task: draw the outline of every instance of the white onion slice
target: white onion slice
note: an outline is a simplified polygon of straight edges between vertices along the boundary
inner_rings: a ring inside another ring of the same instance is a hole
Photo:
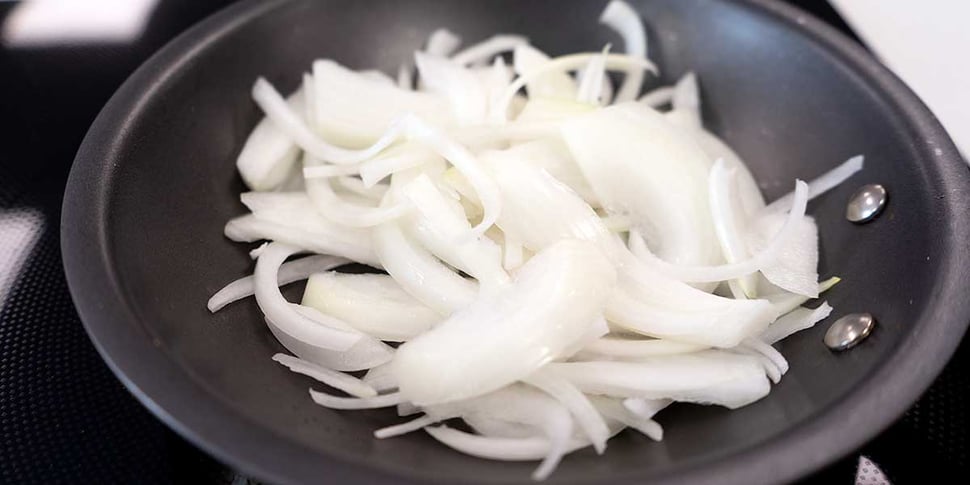
[[[368,238],[360,238],[356,232],[325,224],[315,224],[309,227],[296,224],[272,222],[276,213],[272,211],[262,216],[254,215],[241,216],[230,220],[225,227],[224,231],[227,238],[236,241],[253,242],[261,240],[269,240],[278,241],[293,245],[310,252],[335,255],[378,268],[380,267]]]
[[[437,260],[430,252],[414,243],[412,239],[405,234],[397,222],[389,222],[376,227],[373,231],[374,249],[384,269],[409,293],[419,301],[443,315],[449,315],[455,311],[466,307],[475,300],[477,292],[476,284],[460,276]]]
[[[761,273],[767,281],[783,290],[813,298],[818,297],[818,275],[817,270],[819,257],[818,246],[818,230],[813,218],[806,216],[793,221],[789,227],[790,213],[787,221],[785,211],[764,211],[752,220],[747,239],[748,248],[753,253],[762,253],[769,250],[776,251],[775,256],[760,268]],[[782,229],[788,232],[787,241],[772,249],[772,234],[776,240],[780,235]]]
[[[656,441],[661,441],[663,436],[663,430],[661,426],[649,416],[642,416],[630,411],[618,399],[592,395],[588,398],[602,415],[619,422],[638,431]]]
[[[372,157],[387,147],[399,137],[401,129],[392,124],[382,137],[365,149],[353,150],[339,147],[326,142],[315,134],[286,103],[275,89],[264,78],[259,78],[253,88],[253,98],[277,127],[293,139],[302,149],[316,157],[331,163],[342,164],[355,163]]]
[[[626,2],[619,0],[613,0],[605,7],[598,21],[606,25],[619,34],[624,41],[626,53],[634,57],[647,58],[647,45],[645,28],[637,12]],[[629,71],[615,98],[616,103],[631,101],[635,99],[640,90],[644,74],[640,71]]]
[[[602,454],[606,448],[606,443],[610,436],[610,431],[602,417],[592,404],[573,384],[556,374],[541,369],[523,379],[524,382],[537,388],[548,394],[557,400],[571,412],[577,423],[590,440],[598,454]]]
[[[319,272],[310,277],[303,296],[302,304],[316,309],[325,314],[338,318],[357,330],[385,341],[406,341],[421,334],[444,319],[439,313],[421,303],[404,291],[396,281],[388,275],[368,274],[348,274],[332,272]]]
[[[579,241],[564,240],[537,254],[517,272],[515,281],[506,288],[486,294],[429,331],[399,347],[393,365],[401,391],[408,400],[420,405],[444,402],[476,396],[500,388],[524,377],[561,355],[577,341],[584,338],[613,289],[615,274],[612,266],[595,246]]]
[[[674,341],[663,339],[627,339],[611,337],[605,337],[596,340],[582,349],[585,353],[614,358],[633,359],[644,357],[660,356],[696,352],[708,348],[702,345]]]
[[[281,286],[309,278],[311,274],[327,271],[351,263],[349,259],[325,255],[314,255],[287,262],[281,266],[278,275],[278,285]],[[210,298],[207,304],[209,311],[215,313],[230,303],[253,295],[255,291],[254,276],[246,276],[230,283],[221,289]]]
[[[257,261],[254,275],[256,301],[263,313],[276,324],[280,331],[307,345],[324,349],[340,351],[348,350],[361,339],[361,335],[332,328],[320,322],[311,319],[293,310],[280,292],[278,286],[278,270],[286,258],[299,251],[297,248],[280,243],[272,243],[263,252]]]
[[[395,220],[407,214],[413,208],[407,203],[398,203],[390,206],[374,207],[364,206],[345,201],[335,192],[329,178],[306,178],[306,191],[318,211],[326,218],[336,223],[351,227],[371,227]],[[312,166],[317,163],[308,158],[306,164]]]
[[[609,53],[611,45],[606,45],[600,55],[592,57],[580,72],[579,79],[579,85],[576,101],[588,104],[599,104],[601,96],[603,92],[604,79],[606,75],[606,57]]]
[[[394,406],[402,402],[402,398],[399,393],[395,393],[366,398],[342,397],[332,395],[310,389],[309,393],[314,402],[324,407],[331,409],[341,409],[345,410],[356,409],[374,409]]]
[[[802,308],[798,308],[779,318],[774,322],[760,335],[760,339],[769,344],[773,344],[799,331],[810,328],[816,323],[828,317],[831,313],[833,309],[827,302],[823,302],[817,309]]]
[[[401,424],[386,427],[375,431],[373,437],[380,439],[384,439],[401,435],[416,431],[440,421],[434,417],[426,415]]]
[[[377,391],[373,388],[360,380],[344,373],[325,368],[312,362],[277,352],[272,359],[286,367],[293,372],[307,376],[336,389],[343,391],[352,396],[362,398],[368,398],[377,396]]]
[[[645,94],[638,99],[638,102],[642,103],[653,108],[658,108],[664,105],[673,103],[672,102],[674,91],[674,87],[670,86],[662,86],[651,91]]]
[[[849,178],[864,167],[864,155],[858,155],[852,157],[833,169],[810,181],[808,198],[811,200],[839,185]],[[787,209],[790,205],[793,194],[789,193],[771,203],[766,209],[771,211]]]
[[[442,57],[448,57],[458,49],[462,42],[461,37],[447,29],[443,28],[439,28],[432,32],[429,37],[426,44],[425,52],[432,55]]]
[[[585,393],[627,397],[641,397],[651,399],[662,399],[720,405],[734,409],[752,403],[768,394],[770,385],[758,358],[722,351],[709,350],[696,353],[649,358],[636,362],[575,362],[550,364],[549,368],[573,383]]]
[[[572,77],[564,72],[554,71],[548,71],[535,76],[527,82],[525,87],[528,93],[531,102],[547,98],[563,100],[575,100],[577,87]],[[523,76],[540,68],[550,60],[549,56],[531,45],[522,45],[515,48],[513,56],[513,66],[516,73]]]
[[[501,123],[506,121],[510,104],[516,93],[530,82],[537,79],[546,74],[553,72],[561,72],[579,69],[586,65],[595,56],[601,55],[601,53],[578,53],[555,58],[519,76],[509,87],[505,94],[500,100],[498,104],[491,107],[491,116],[493,121]],[[606,68],[612,70],[623,70],[627,72],[638,70],[647,70],[656,73],[657,69],[653,64],[645,59],[641,59],[621,54],[608,54],[605,60]]]
[[[807,185],[801,181],[796,181],[796,188],[793,206],[784,223],[772,240],[765,248],[753,257],[744,261],[716,266],[683,266],[672,264],[656,258],[649,263],[665,274],[682,281],[693,282],[714,282],[735,279],[759,271],[764,267],[774,263],[796,232],[796,228],[804,218],[807,201]]]
[[[448,100],[454,117],[460,124],[469,124],[483,121],[486,115],[488,107],[488,97],[484,87],[474,72],[455,62],[436,56],[420,52],[415,52],[415,62],[424,87],[429,92],[440,96]]]
[[[362,378],[363,382],[373,388],[380,393],[388,391],[394,391],[398,388],[396,380],[391,370],[390,362],[369,369]],[[412,413],[407,413],[401,415],[414,414]],[[407,406],[414,406],[409,404]]]
[[[493,57],[501,53],[514,50],[517,46],[527,45],[529,41],[526,37],[517,35],[499,34],[483,41],[465,48],[452,56],[451,61],[462,66],[488,61]]]
[[[254,190],[261,191],[271,190],[281,185],[285,180],[287,176],[296,165],[300,150],[291,137],[281,130],[268,118],[264,117],[257,125],[249,135],[236,161],[236,167],[247,186]],[[286,102],[294,111],[305,104],[304,93],[302,89],[290,95]]]

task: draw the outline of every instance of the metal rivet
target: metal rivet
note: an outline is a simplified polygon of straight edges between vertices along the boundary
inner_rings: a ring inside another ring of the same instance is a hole
[[[867,337],[872,331],[876,325],[876,321],[872,315],[868,313],[856,313],[843,316],[834,322],[825,333],[823,341],[827,347],[834,351],[843,351],[855,346]]]
[[[846,208],[846,217],[849,221],[859,224],[869,222],[879,215],[886,205],[888,194],[884,187],[878,184],[869,184],[861,187],[854,193],[850,199]]]

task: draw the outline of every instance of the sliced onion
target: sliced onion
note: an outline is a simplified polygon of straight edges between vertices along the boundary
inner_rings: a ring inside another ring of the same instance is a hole
[[[858,155],[850,158],[835,168],[827,172],[815,179],[809,182],[808,200],[811,200],[839,185],[864,167],[864,155]],[[769,204],[767,210],[782,210],[790,206],[793,195],[790,193]]]
[[[531,81],[551,72],[562,72],[581,68],[587,64],[590,59],[601,54],[597,53],[580,53],[555,58],[519,76],[510,86],[497,105],[492,106],[490,112],[494,122],[505,122],[508,114],[509,105],[517,92]],[[608,54],[605,61],[607,69],[615,70],[620,69],[628,72],[636,70],[647,70],[656,73],[656,68],[650,61],[620,54]]]
[[[332,409],[374,409],[394,406],[400,403],[402,399],[400,393],[395,393],[366,398],[341,397],[328,394],[310,389],[309,393],[314,402],[324,407]]]
[[[530,102],[548,98],[563,100],[575,100],[577,87],[572,77],[564,72],[550,71],[535,76],[527,82],[525,86],[530,98]],[[520,77],[539,69],[549,61],[550,57],[531,45],[522,45],[515,48],[513,56],[514,60],[513,65],[515,71]]]
[[[280,267],[287,257],[299,251],[297,248],[280,243],[271,243],[257,261],[254,275],[256,301],[263,313],[276,324],[280,331],[307,345],[324,349],[340,351],[347,350],[360,340],[361,335],[332,328],[323,323],[311,319],[294,311],[279,292],[278,283],[278,273]]]
[[[308,361],[284,354],[278,353],[273,356],[273,360],[285,366],[292,371],[299,374],[305,375],[336,389],[343,391],[352,396],[362,398],[368,398],[377,396],[377,391],[362,381],[346,374],[323,367]]]
[[[306,183],[307,193],[317,209],[323,216],[334,222],[351,227],[371,227],[400,218],[407,214],[412,208],[409,204],[401,203],[383,207],[373,207],[363,206],[342,200],[334,190],[329,178],[307,178]],[[307,165],[312,166],[318,162],[308,159]]]
[[[810,328],[816,323],[828,317],[831,313],[833,309],[827,302],[823,302],[818,308],[814,309],[802,308],[798,308],[777,319],[760,335],[760,339],[768,344],[773,344],[799,331]]]
[[[658,108],[664,105],[673,103],[672,102],[674,91],[674,87],[670,86],[664,86],[655,89],[645,94],[638,99],[638,102],[642,103],[653,108]]]
[[[624,41],[626,53],[633,57],[646,58],[647,54],[647,44],[645,28],[637,12],[626,2],[619,0],[612,0],[605,8],[600,17],[599,21],[617,32]],[[644,74],[640,71],[629,71],[619,91],[616,95],[615,102],[619,103],[635,100],[640,90]]]
[[[291,137],[281,130],[269,118],[263,118],[249,135],[236,161],[236,167],[247,186],[254,190],[261,191],[271,190],[279,186],[283,183],[290,172],[296,165],[300,150]],[[298,90],[285,101],[292,109],[296,109],[305,104],[303,90]]]
[[[439,420],[431,416],[425,415],[410,421],[400,424],[382,428],[374,432],[375,438],[382,439],[403,435],[423,428],[431,425],[439,421]]]
[[[311,274],[327,271],[350,263],[350,260],[334,256],[320,255],[314,255],[287,262],[281,266],[278,275],[278,285],[282,286],[297,281],[309,278]],[[210,312],[216,312],[230,303],[252,295],[255,291],[255,278],[251,275],[231,282],[216,293],[208,300],[207,307]]]
[[[611,337],[604,337],[593,342],[582,349],[587,353],[613,358],[634,359],[643,357],[660,356],[696,352],[707,348],[706,346],[662,339],[626,339]]]
[[[568,381],[553,373],[541,369],[522,380],[522,381],[541,390],[556,399],[571,412],[579,425],[590,440],[598,454],[602,454],[606,448],[606,443],[610,435],[609,429],[603,418],[586,397],[573,385]]]
[[[451,59],[454,63],[463,66],[487,61],[493,57],[501,53],[514,50],[517,46],[527,45],[529,41],[526,37],[517,35],[499,34],[479,43],[469,46],[455,54]]]
[[[600,55],[592,57],[580,73],[578,91],[576,101],[588,104],[599,104],[600,98],[603,91],[604,78],[606,74],[606,57],[609,53],[611,45],[607,45]]]
[[[441,57],[448,57],[458,49],[462,42],[461,37],[447,29],[440,28],[431,33],[427,41],[425,50],[428,54]]]

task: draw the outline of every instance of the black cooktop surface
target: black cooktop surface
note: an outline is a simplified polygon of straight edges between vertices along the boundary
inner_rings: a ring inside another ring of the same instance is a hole
[[[107,16],[83,5],[37,13],[39,2],[0,2],[0,246],[0,483],[242,483],[246,481],[172,432],[137,402],[105,366],[87,337],[71,302],[63,273],[59,243],[60,207],[67,175],[75,153],[90,123],[117,87],[143,61],[178,33],[230,2],[226,0],[133,0],[112,2],[113,13]],[[872,460],[894,484],[934,481],[930,476],[962,476],[967,470],[968,346],[965,342],[936,383],[899,422],[853,455],[810,478],[805,483],[872,483],[873,471],[857,469],[860,455]],[[823,0],[792,1],[850,35],[855,36]]]

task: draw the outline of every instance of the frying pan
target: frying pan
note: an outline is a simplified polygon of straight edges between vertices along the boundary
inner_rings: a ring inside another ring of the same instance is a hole
[[[455,453],[420,433],[389,440],[373,440],[371,431],[399,420],[392,411],[342,412],[317,407],[306,395],[311,382],[273,363],[269,357],[282,349],[267,330],[253,301],[241,301],[212,316],[204,301],[225,283],[252,271],[246,247],[223,238],[222,224],[245,211],[237,196],[244,188],[234,169],[234,159],[260,115],[248,92],[260,74],[284,90],[293,89],[314,58],[331,57],[354,68],[379,68],[391,73],[436,27],[447,26],[471,43],[495,32],[521,32],[552,54],[596,50],[618,39],[595,22],[605,1],[551,0],[452,1],[248,0],[228,8],[185,33],[144,64],[117,92],[93,124],[77,156],[64,200],[62,244],[70,290],[89,334],[110,367],[143,404],[179,433],[236,469],[274,483],[520,482],[527,479],[533,464],[489,462]],[[666,439],[658,444],[628,432],[616,437],[603,457],[586,450],[570,455],[551,478],[554,483],[762,483],[794,480],[850,452],[896,420],[932,381],[958,344],[970,319],[970,225],[970,173],[942,127],[912,92],[860,48],[809,15],[775,2],[741,1],[632,1],[647,23],[651,56],[663,71],[656,83],[669,83],[691,68],[701,78],[705,122],[747,160],[769,200],[789,190],[793,178],[811,179],[854,154],[866,154],[866,169],[810,205],[821,233],[821,275],[840,275],[844,281],[825,296],[839,315],[871,311],[880,323],[869,339],[850,351],[832,354],[821,342],[828,320],[779,344],[792,369],[768,397],[737,411],[679,404],[661,413]],[[842,216],[849,194],[862,183],[883,183],[891,197],[886,211],[870,225],[851,225]]]

